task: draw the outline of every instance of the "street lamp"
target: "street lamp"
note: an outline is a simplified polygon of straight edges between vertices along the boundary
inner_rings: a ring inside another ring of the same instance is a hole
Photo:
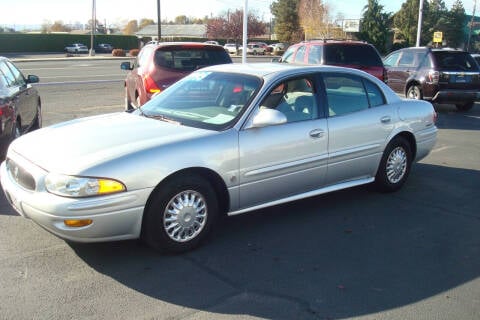
[[[158,42],[162,41],[161,40],[161,11],[160,0],[157,0],[157,11],[158,29],[158,34],[157,32]]]

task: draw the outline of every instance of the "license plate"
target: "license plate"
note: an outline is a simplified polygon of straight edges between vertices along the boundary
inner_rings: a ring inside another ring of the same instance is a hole
[[[471,81],[471,76],[467,75],[456,75],[451,77],[451,83],[470,83]]]

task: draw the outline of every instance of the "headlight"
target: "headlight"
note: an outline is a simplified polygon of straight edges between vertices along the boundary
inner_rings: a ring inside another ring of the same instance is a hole
[[[125,185],[118,181],[111,179],[103,178],[71,176],[51,173],[46,176],[45,181],[45,186],[48,192],[61,196],[72,197],[87,197],[103,195],[126,191]]]

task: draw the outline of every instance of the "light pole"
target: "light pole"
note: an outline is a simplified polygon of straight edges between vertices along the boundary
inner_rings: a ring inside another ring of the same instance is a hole
[[[92,0],[92,15],[91,32],[90,47],[89,56],[93,56],[95,55],[94,44],[94,34],[96,27],[96,0]]]
[[[161,40],[161,11],[160,0],[157,0],[157,12],[158,28],[157,35],[158,39],[157,39],[159,43]]]
[[[423,0],[420,0],[419,9],[418,19],[417,34],[416,43],[416,47],[419,47],[420,45],[421,33],[422,29],[423,11]]]
[[[242,63],[246,63],[247,45],[247,39],[248,31],[247,27],[248,23],[248,0],[244,0],[244,4],[243,21],[243,29],[242,54]]]
[[[477,1],[475,0],[474,1],[474,5],[473,10],[472,17],[470,22],[469,31],[467,42],[467,45],[466,50],[469,51],[470,51],[471,34],[472,34],[473,25],[475,21],[475,17],[476,5]]]

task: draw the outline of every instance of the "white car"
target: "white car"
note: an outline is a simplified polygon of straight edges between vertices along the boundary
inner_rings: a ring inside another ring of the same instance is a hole
[[[224,49],[230,54],[235,54],[237,53],[237,49],[236,44],[232,43],[228,43],[224,45]]]
[[[258,44],[248,44],[247,47],[247,54],[256,55],[265,55],[266,51],[266,49],[262,46]],[[243,46],[239,48],[239,51],[242,52],[243,50]]]
[[[402,100],[382,81],[360,70],[329,66],[301,66],[286,64],[255,63],[251,64],[226,64],[202,68],[192,73],[168,88],[137,110],[96,116],[53,125],[22,136],[11,143],[5,160],[0,167],[0,180],[7,199],[20,215],[31,219],[52,233],[69,240],[83,242],[94,242],[141,238],[152,247],[164,251],[180,252],[192,249],[201,243],[222,215],[235,215],[351,187],[372,183],[381,191],[391,192],[400,189],[406,181],[413,163],[427,156],[437,140],[436,114],[431,103],[418,100]]]
[[[65,52],[70,53],[88,53],[88,48],[86,45],[79,43],[75,43],[73,44],[67,45],[64,49]]]

